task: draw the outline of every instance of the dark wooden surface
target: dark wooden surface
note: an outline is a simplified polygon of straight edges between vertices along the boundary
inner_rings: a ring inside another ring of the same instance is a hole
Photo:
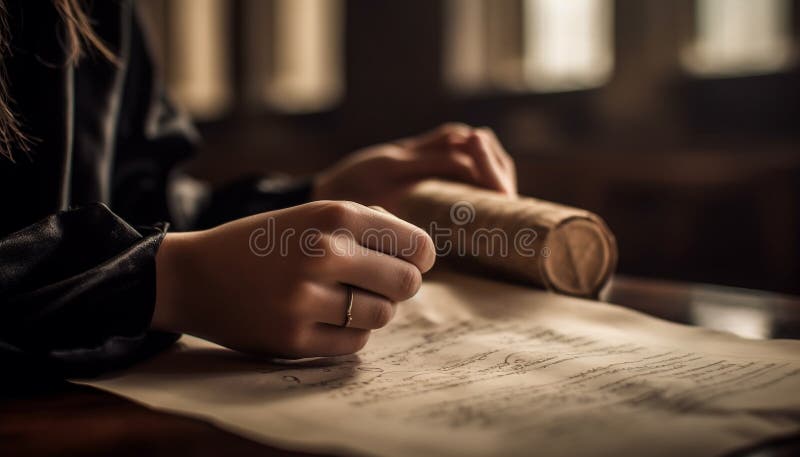
[[[0,455],[7,456],[220,456],[244,456],[301,455],[259,444],[221,430],[205,422],[152,410],[116,396],[88,387],[61,383],[45,389],[3,400],[0,410]],[[604,300],[632,308],[673,321],[703,325],[734,332],[750,338],[800,338],[800,298],[757,291],[698,284],[661,281],[617,276],[601,296]],[[756,457],[800,455],[800,434],[776,438],[748,449],[739,450],[733,455]]]

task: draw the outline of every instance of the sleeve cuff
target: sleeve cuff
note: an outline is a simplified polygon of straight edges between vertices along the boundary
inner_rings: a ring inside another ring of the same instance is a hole
[[[156,296],[156,254],[168,228],[168,223],[136,230],[100,203],[55,214],[33,225],[0,240],[0,254],[13,260],[0,276],[0,291],[3,318],[0,327],[0,358],[30,369],[20,372],[21,376],[49,373],[64,377],[89,376],[124,367],[155,353],[175,341],[178,336],[154,333],[149,330]]]

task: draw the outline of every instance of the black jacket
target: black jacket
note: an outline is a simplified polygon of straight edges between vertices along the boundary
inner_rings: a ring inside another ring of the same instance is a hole
[[[171,168],[190,155],[196,135],[190,123],[168,103],[154,68],[131,0],[92,1],[90,14],[96,31],[120,59],[115,64],[90,51],[75,67],[64,64],[66,57],[61,43],[64,27],[50,0],[6,0],[12,54],[4,62],[15,112],[33,143],[31,152],[14,151],[14,162],[0,157],[0,354],[5,372],[31,377],[47,373],[63,376],[94,374],[125,366],[172,343],[177,336],[155,334],[148,330],[153,311],[155,292],[155,255],[168,227],[167,182]],[[256,186],[256,179],[247,179],[214,194],[200,219],[209,223],[304,202],[308,196],[308,185],[265,186]]]

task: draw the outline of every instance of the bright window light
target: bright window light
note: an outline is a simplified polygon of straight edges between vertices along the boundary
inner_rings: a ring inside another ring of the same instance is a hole
[[[566,91],[594,87],[604,84],[610,76],[613,64],[612,27],[612,0],[449,0],[446,5],[445,64],[445,79],[449,87],[463,91],[476,91],[488,89],[543,92]]]
[[[341,0],[275,0],[275,25],[273,51],[273,74],[265,84],[264,97],[267,104],[285,112],[312,112],[329,108],[341,99],[344,89],[344,76],[342,58],[343,24],[343,4]]]
[[[792,49],[790,4],[789,0],[698,0],[696,19],[696,36],[694,42],[683,55],[684,65],[691,71],[698,74],[715,75],[741,75],[767,73],[779,70],[789,63]]]
[[[612,8],[610,0],[524,0],[524,73],[527,86],[538,91],[557,91],[587,88],[601,85],[607,81],[613,69],[612,24]]]
[[[181,105],[197,118],[212,118],[221,114],[230,107],[233,97],[231,81],[228,46],[229,28],[229,3],[225,0],[174,0],[175,10],[181,12],[170,18],[168,75],[174,95]]]
[[[445,29],[444,76],[449,86],[457,90],[466,91],[476,91],[482,89],[487,85],[489,72],[487,57],[487,45],[488,41],[484,0],[448,0],[446,4]]]
[[[719,304],[704,301],[700,298],[693,298],[690,310],[692,320],[696,325],[722,331],[727,331],[746,338],[758,339],[769,338],[772,327],[772,319],[766,309],[737,307],[727,303]]]

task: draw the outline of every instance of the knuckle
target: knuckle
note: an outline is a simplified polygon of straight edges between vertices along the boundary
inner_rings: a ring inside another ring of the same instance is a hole
[[[321,210],[323,222],[329,229],[335,229],[347,225],[352,219],[357,212],[357,208],[355,203],[347,201],[327,201],[322,204]]]
[[[477,131],[483,134],[492,137],[496,136],[495,135],[495,133],[493,129],[487,126],[481,126],[481,127],[477,129]]]
[[[401,154],[395,151],[386,151],[385,153],[379,156],[374,159],[374,165],[376,169],[386,170],[390,170],[394,167],[404,159]]]
[[[447,132],[445,135],[445,142],[448,148],[454,148],[458,146],[464,139],[464,135],[456,132]]]
[[[382,166],[392,166],[400,162],[408,160],[409,156],[407,148],[395,145],[391,145],[383,150],[381,154],[377,159],[376,165],[379,167]]]
[[[461,131],[467,131],[471,129],[468,125],[460,122],[447,122],[439,126],[440,131],[446,132]]]

